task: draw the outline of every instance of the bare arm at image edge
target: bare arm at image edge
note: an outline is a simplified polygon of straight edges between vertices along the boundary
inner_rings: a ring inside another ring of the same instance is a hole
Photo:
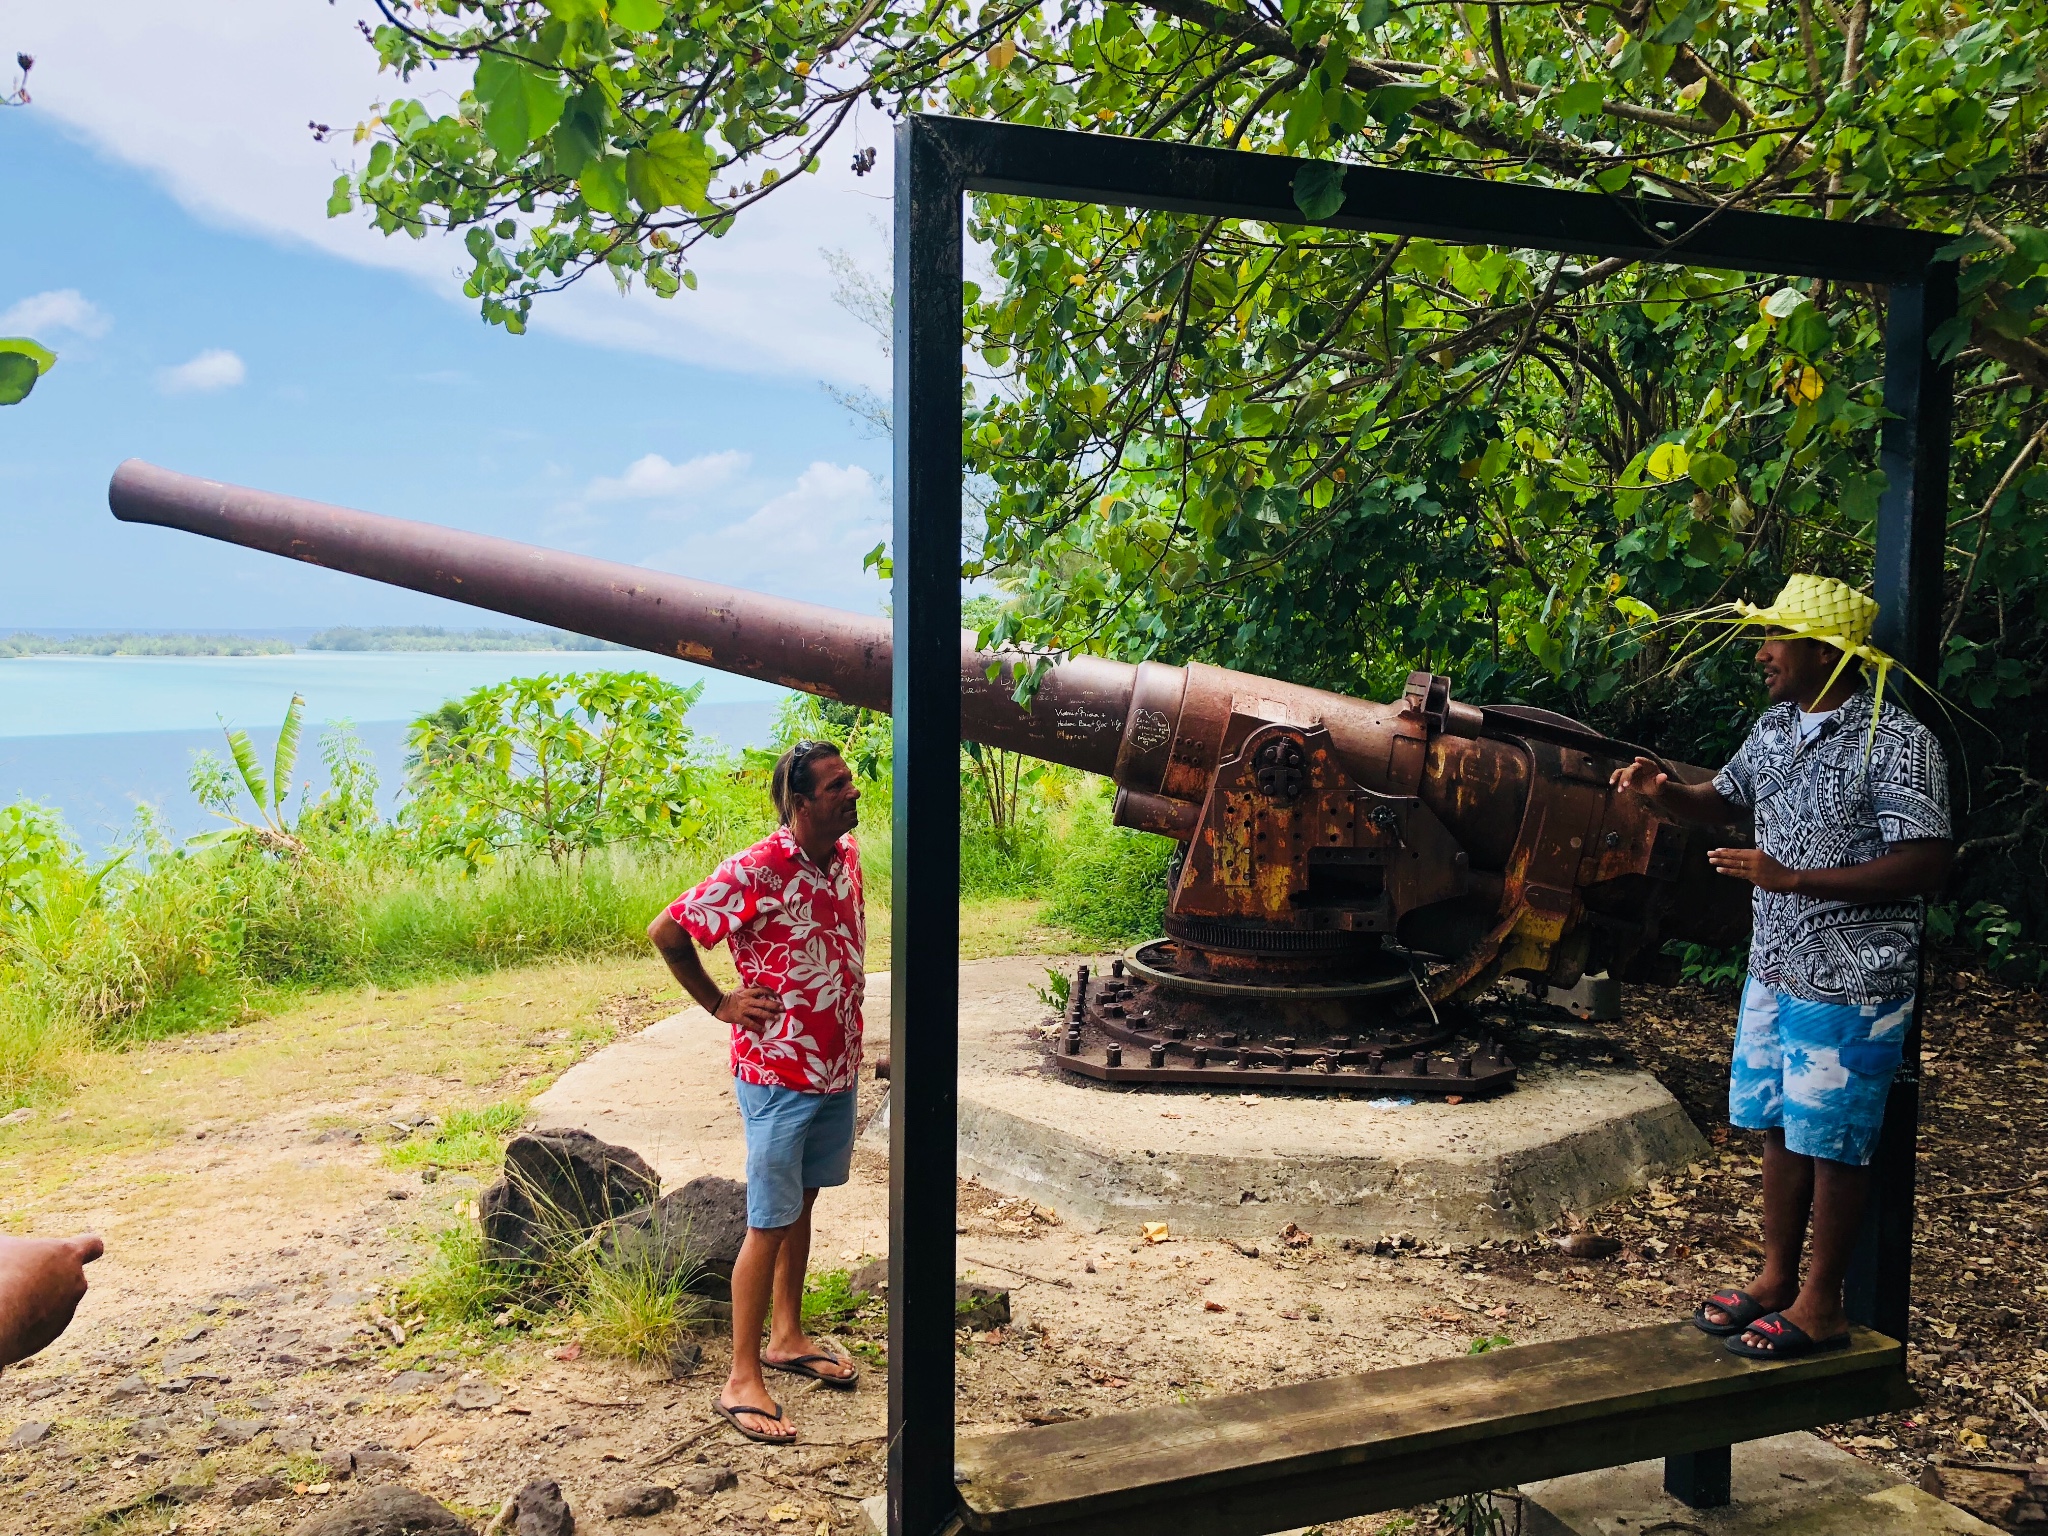
[[[105,1248],[98,1235],[84,1234],[66,1239],[31,1239],[0,1237],[0,1367],[12,1365],[39,1352],[66,1330],[88,1288],[83,1266],[100,1257]]]

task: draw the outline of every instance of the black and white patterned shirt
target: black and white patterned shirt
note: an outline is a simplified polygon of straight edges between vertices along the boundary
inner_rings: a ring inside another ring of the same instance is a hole
[[[1951,837],[1947,769],[1941,748],[1923,724],[1888,702],[1878,716],[1874,742],[1866,759],[1873,695],[1867,686],[1853,695],[1802,746],[1796,704],[1784,702],[1766,710],[1735,757],[1714,777],[1714,787],[1727,801],[1754,812],[1757,848],[1792,870],[1846,867],[1877,859],[1895,842]],[[1924,903],[1919,899],[1866,905],[1756,889],[1749,973],[1772,990],[1812,1002],[1868,1004],[1909,996],[1916,989]]]

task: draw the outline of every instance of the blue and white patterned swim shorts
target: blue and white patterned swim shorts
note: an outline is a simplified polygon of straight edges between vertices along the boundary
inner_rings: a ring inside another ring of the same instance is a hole
[[[1729,1110],[1732,1125],[1757,1130],[1783,1127],[1787,1148],[1795,1153],[1860,1166],[1870,1163],[1892,1079],[1898,1069],[1913,1005],[1912,997],[1867,1005],[1815,1003],[1774,992],[1752,977],[1746,980],[1731,1067]]]

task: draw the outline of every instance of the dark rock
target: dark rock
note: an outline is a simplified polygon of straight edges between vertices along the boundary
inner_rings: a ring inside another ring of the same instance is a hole
[[[257,1436],[273,1427],[272,1421],[265,1419],[238,1419],[222,1418],[215,1421],[211,1428],[212,1437],[223,1444],[230,1446],[239,1446],[247,1444]]]
[[[557,1483],[550,1479],[536,1478],[521,1487],[513,1497],[513,1531],[516,1536],[574,1536],[575,1526],[574,1516]]]
[[[264,1501],[291,1497],[292,1491],[291,1486],[273,1476],[263,1476],[241,1483],[228,1494],[228,1504],[235,1508],[245,1508]]]
[[[297,1527],[294,1536],[476,1536],[472,1525],[437,1501],[398,1484],[358,1490],[341,1504],[312,1516]]]
[[[875,1296],[885,1296],[888,1290],[889,1272],[888,1259],[884,1257],[873,1260],[853,1271],[849,1278],[849,1289],[856,1293],[865,1293]]]
[[[323,1473],[329,1481],[345,1481],[350,1479],[357,1469],[357,1457],[346,1449],[333,1449],[322,1453],[320,1460]]]
[[[18,1450],[37,1446],[48,1440],[52,1432],[52,1425],[47,1421],[32,1420],[23,1423],[13,1431],[7,1442],[9,1449]]]
[[[407,1370],[398,1373],[384,1390],[394,1395],[405,1395],[441,1385],[452,1378],[454,1372],[446,1366],[431,1370]]]
[[[674,1489],[664,1485],[647,1485],[621,1491],[607,1500],[604,1506],[604,1514],[609,1518],[630,1518],[650,1516],[666,1512],[677,1505],[677,1497]]]
[[[563,1231],[585,1232],[626,1213],[652,1205],[659,1190],[659,1176],[634,1151],[604,1142],[583,1129],[547,1129],[514,1137],[505,1150],[504,1176],[481,1193],[478,1206],[488,1254],[500,1262],[533,1262],[542,1257],[552,1235]]]
[[[1011,1320],[1009,1292],[1005,1289],[963,1281],[956,1281],[955,1327],[984,1330],[1007,1326]]]
[[[412,1465],[410,1459],[401,1453],[379,1446],[367,1446],[356,1451],[353,1456],[355,1469],[359,1474],[380,1471],[404,1472],[410,1470]]]
[[[116,1400],[147,1395],[151,1390],[149,1384],[138,1374],[131,1374],[116,1382],[109,1390],[108,1397]]]
[[[747,1230],[745,1183],[715,1176],[701,1176],[645,1207],[615,1219],[603,1242],[607,1252],[633,1253],[639,1245],[653,1243],[663,1275],[693,1269],[698,1273],[690,1289],[715,1299],[730,1300],[730,1277]]]
[[[449,1400],[452,1406],[465,1411],[483,1410],[497,1405],[503,1398],[501,1390],[488,1382],[480,1380],[465,1380],[456,1386]]]
[[[699,1465],[684,1468],[678,1482],[681,1488],[696,1497],[705,1498],[736,1485],[737,1475],[731,1468],[719,1465]]]

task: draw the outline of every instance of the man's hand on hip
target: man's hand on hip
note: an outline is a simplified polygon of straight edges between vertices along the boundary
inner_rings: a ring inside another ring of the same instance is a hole
[[[716,1018],[758,1035],[779,1019],[784,1009],[778,994],[766,987],[750,986],[728,993],[722,998],[713,1013]]]
[[[1719,873],[1748,882],[1764,891],[1784,893],[1797,891],[1800,872],[1789,869],[1771,856],[1757,849],[1728,847],[1709,850],[1708,857],[1710,864]]]

